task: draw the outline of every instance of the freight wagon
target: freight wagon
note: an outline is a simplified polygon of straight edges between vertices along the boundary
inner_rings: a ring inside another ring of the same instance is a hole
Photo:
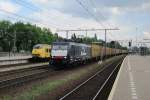
[[[99,44],[92,43],[91,46],[91,56],[93,60],[99,60],[100,59],[102,54],[101,55],[103,48],[102,50],[102,46]]]

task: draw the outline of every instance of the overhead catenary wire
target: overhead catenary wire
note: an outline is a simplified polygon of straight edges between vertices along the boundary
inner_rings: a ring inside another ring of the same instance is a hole
[[[31,10],[36,10],[39,9],[39,11],[49,11],[45,7],[42,7],[43,8],[39,7],[38,6],[34,4],[34,5],[32,5],[26,1],[23,0],[15,0],[16,1],[16,3],[21,4],[23,6]],[[103,26],[104,27],[104,25],[102,25],[102,22],[100,22],[99,18],[97,18],[97,16],[96,16],[90,12],[90,10],[88,10],[88,7],[85,7],[86,10],[87,10],[88,14],[91,14],[95,18],[96,21],[99,22],[99,25],[101,23],[101,26]],[[81,1],[78,0],[77,1],[79,1],[79,2],[82,6],[84,6]],[[35,8],[35,9],[32,9],[32,7],[29,6],[33,6],[33,8]],[[27,4],[27,5],[24,5],[24,4]],[[51,17],[51,15],[49,17]],[[29,5],[27,6],[27,5]]]
[[[83,4],[80,0],[76,0],[78,3],[79,4],[83,7],[81,8],[84,8],[88,14],[92,16],[101,26],[105,28],[105,26],[109,26],[108,25],[104,25],[103,23],[104,22],[99,19],[101,17],[94,15],[96,14],[91,13],[88,7]],[[104,19],[104,17],[100,12],[100,14]],[[95,5],[92,1],[92,5],[95,6]],[[92,0],[90,0],[90,1],[91,1]],[[107,29],[107,28],[106,27],[106,29]],[[115,29],[115,28],[114,27],[114,29]],[[111,37],[112,37],[112,36],[111,35]]]
[[[34,4],[33,7],[31,7],[32,5],[26,1],[23,1],[23,0],[15,0],[17,4],[17,3],[29,9],[34,11],[44,11],[45,10],[45,11],[49,11],[46,8],[41,8]],[[80,3],[80,5],[82,5],[82,7],[84,7],[84,8],[88,13],[89,14],[94,17],[95,20],[100,24],[101,24],[101,26],[105,27],[104,24],[102,22],[100,22],[99,18],[98,18],[99,17],[91,13],[90,10],[88,9],[88,7],[84,6],[81,1],[77,0],[79,4]],[[53,24],[57,26],[60,26],[60,25],[57,25],[51,22]],[[24,4],[27,4],[27,5],[24,5]],[[48,15],[50,17],[49,14]],[[36,10],[39,9],[39,10]],[[40,12],[39,12],[40,13]],[[62,27],[62,26],[61,26]]]
[[[79,0],[74,0],[83,8],[84,8],[87,13],[94,18],[94,20],[100,24],[104,29],[105,27],[101,21],[92,13],[90,11],[88,8],[89,7],[87,7]]]
[[[46,11],[47,12],[47,16],[44,16],[52,19],[53,19],[51,15],[50,13],[49,15],[49,10],[45,8],[47,7],[39,7],[39,6],[35,4],[31,5],[29,2],[22,0],[15,0],[15,4],[16,3],[26,8],[35,12],[35,10],[38,14],[39,12],[39,16],[42,11]],[[54,25],[58,27],[62,27],[65,28],[64,25],[57,24],[49,20],[47,21]],[[41,13],[41,15],[42,15],[42,14]],[[69,25],[70,27],[70,24]]]
[[[91,2],[89,3],[97,10],[99,10],[95,12],[99,14],[97,15],[101,15],[99,16],[97,17],[101,17],[102,20],[106,20],[106,17],[103,15],[101,10],[99,9],[97,9],[96,2],[95,4],[94,0],[87,0]],[[109,24],[111,23],[109,22],[105,22],[107,25],[108,26],[110,27],[114,25]]]
[[[58,29],[59,27],[64,28],[64,26],[63,25],[59,25],[51,22],[47,23],[47,21],[44,21],[42,20],[29,17],[24,16],[26,15],[21,15],[17,13],[10,12],[6,10],[2,9],[0,9],[0,12],[4,12],[0,14],[2,15],[3,13],[3,17],[5,15],[4,19],[5,18],[8,18],[9,16],[9,19],[15,19],[17,21],[32,22],[32,24],[36,24],[40,26],[45,26],[43,27]],[[33,11],[40,11],[35,9],[37,9],[36,5],[35,7],[34,5],[33,8],[29,6],[30,4],[29,5],[26,1],[25,3],[23,0],[14,0],[15,3],[20,5],[24,7]],[[11,16],[15,16],[16,17],[11,17]],[[22,1],[23,1],[24,2],[20,2]],[[7,15],[8,14],[10,15]]]
[[[93,15],[94,13],[96,17],[100,20],[101,20],[101,21],[105,26],[109,26],[109,24],[103,21],[106,19],[103,14],[99,11],[99,8],[97,12],[97,7],[95,3],[94,4],[94,0],[87,0],[87,6],[90,6],[91,7],[91,11],[93,11]]]
[[[37,7],[33,5],[32,5],[26,1],[22,0],[14,0],[15,3],[25,7],[33,11],[38,11],[41,10]]]
[[[50,25],[44,22],[43,24],[43,21],[37,20],[32,18],[26,17],[25,16],[14,13],[1,9],[0,10],[0,11],[6,13],[10,15],[16,16],[16,17],[30,21],[34,23],[37,23],[44,26],[51,26],[56,28],[57,29],[59,27],[52,25]]]
[[[96,10],[99,10],[95,12],[100,16],[97,16],[103,20],[106,20],[106,17],[103,15],[101,10],[99,9],[97,9],[96,3],[94,1],[96,0],[87,0],[90,2],[91,6],[93,6]],[[108,22],[110,21],[108,21],[104,23],[107,25],[105,26],[114,27],[113,25]],[[110,37],[113,38],[114,38],[114,35],[113,37],[111,33],[109,33]]]
[[[24,19],[29,21],[36,22],[43,25],[43,24],[38,21],[34,19],[29,18],[24,16],[22,16],[18,14],[13,13],[2,9],[0,9],[0,11],[8,14],[11,15],[15,16],[19,18]]]

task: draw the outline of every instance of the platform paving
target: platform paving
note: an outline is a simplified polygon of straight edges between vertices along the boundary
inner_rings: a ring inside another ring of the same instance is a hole
[[[114,84],[110,94],[108,100],[150,100],[150,56],[146,56],[132,55],[128,55],[124,60],[122,64],[121,69],[120,69]]]

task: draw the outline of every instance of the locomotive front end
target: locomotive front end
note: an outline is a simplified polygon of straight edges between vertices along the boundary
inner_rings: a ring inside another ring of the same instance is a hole
[[[52,44],[51,57],[51,63],[52,65],[56,65],[67,64],[69,62],[69,58],[68,53],[69,49],[67,48],[69,48],[68,43],[59,42],[55,42]]]

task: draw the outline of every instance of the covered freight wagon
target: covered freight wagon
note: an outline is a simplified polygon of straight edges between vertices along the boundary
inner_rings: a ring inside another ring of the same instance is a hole
[[[91,46],[91,54],[92,58],[96,60],[97,59],[99,59],[102,54],[101,55],[102,51],[102,46],[100,44],[96,43],[92,43]]]

